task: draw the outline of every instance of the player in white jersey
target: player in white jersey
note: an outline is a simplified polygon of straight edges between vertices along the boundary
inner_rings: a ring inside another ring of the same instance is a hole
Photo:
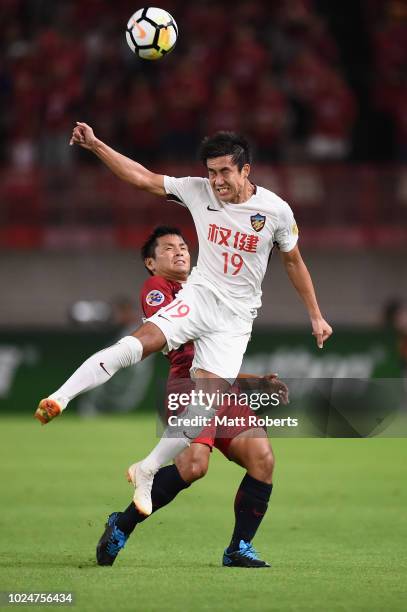
[[[173,178],[154,173],[112,149],[95,137],[92,128],[84,123],[77,123],[70,141],[92,151],[120,178],[145,191],[177,201],[191,211],[197,231],[199,244],[198,262],[184,287],[173,302],[156,313],[131,335],[122,339],[116,344],[90,357],[58,390],[40,402],[35,416],[45,424],[64,410],[69,401],[81,393],[104,383],[121,368],[135,364],[152,353],[166,348],[171,351],[190,340],[194,341],[195,355],[191,371],[203,391],[210,393],[227,390],[238,374],[250,335],[253,321],[261,304],[261,285],[272,248],[277,244],[290,279],[305,304],[310,317],[313,333],[320,348],[333,331],[321,315],[310,276],[297,247],[298,232],[290,206],[274,193],[250,183],[250,152],[247,142],[235,133],[220,132],[204,140],[201,147],[201,158],[207,168],[209,178]],[[168,431],[146,459],[129,467],[128,475],[135,487],[134,502],[140,513],[151,514],[151,488],[155,472],[187,447],[202,429],[185,425],[175,432]],[[197,407],[189,406],[187,416],[213,416],[217,408],[206,401]]]
[[[244,319],[250,320],[255,318],[257,310],[261,305],[261,286],[273,245],[277,244],[280,251],[291,251],[297,243],[298,233],[293,214],[288,204],[275,194],[266,189],[252,185],[250,198],[242,204],[228,202],[225,206],[215,193],[209,179],[192,177],[177,179],[164,176],[164,185],[168,199],[173,199],[189,209],[193,218],[199,239],[199,257],[189,282],[207,286],[231,310]]]

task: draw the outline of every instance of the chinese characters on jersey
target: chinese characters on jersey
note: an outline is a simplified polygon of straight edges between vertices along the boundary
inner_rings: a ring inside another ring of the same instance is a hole
[[[214,224],[210,224],[208,232],[208,240],[221,246],[231,247],[243,252],[256,253],[259,240],[259,236],[236,231],[233,233],[231,229]]]

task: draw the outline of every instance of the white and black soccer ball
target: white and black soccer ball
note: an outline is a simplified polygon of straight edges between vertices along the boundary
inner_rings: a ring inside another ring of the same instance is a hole
[[[127,42],[132,51],[141,58],[151,60],[159,59],[170,52],[174,48],[178,35],[178,28],[176,23],[172,16],[166,11],[162,9],[153,7],[149,7],[140,9],[133,14],[127,23],[126,36]]]

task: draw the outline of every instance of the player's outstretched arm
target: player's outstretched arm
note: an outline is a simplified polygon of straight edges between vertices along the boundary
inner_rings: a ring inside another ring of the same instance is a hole
[[[310,317],[312,328],[312,332],[316,339],[318,347],[322,348],[324,342],[332,335],[332,329],[322,316],[317,301],[312,281],[308,270],[301,256],[298,246],[296,246],[290,252],[280,252],[288,275],[291,281],[304,303],[308,311]]]
[[[82,147],[91,151],[115,174],[121,179],[132,184],[138,188],[160,196],[165,195],[163,175],[156,174],[150,171],[140,164],[119,153],[95,137],[93,130],[90,126],[82,122],[77,122],[72,134],[69,145],[77,144]]]

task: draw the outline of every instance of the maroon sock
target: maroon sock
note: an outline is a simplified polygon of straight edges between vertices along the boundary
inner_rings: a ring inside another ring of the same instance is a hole
[[[234,505],[235,517],[235,526],[231,541],[229,546],[227,552],[238,550],[240,541],[251,542],[254,537],[267,510],[268,504],[272,490],[273,485],[262,482],[246,474],[243,479],[237,492]]]
[[[190,486],[190,484],[186,483],[181,477],[177,468],[174,464],[160,469],[155,475],[152,488],[152,497],[153,513],[160,508],[171,502],[177,495],[180,491]],[[149,517],[140,514],[132,502],[120,515],[116,521],[116,526],[126,534],[131,534],[136,525]]]

